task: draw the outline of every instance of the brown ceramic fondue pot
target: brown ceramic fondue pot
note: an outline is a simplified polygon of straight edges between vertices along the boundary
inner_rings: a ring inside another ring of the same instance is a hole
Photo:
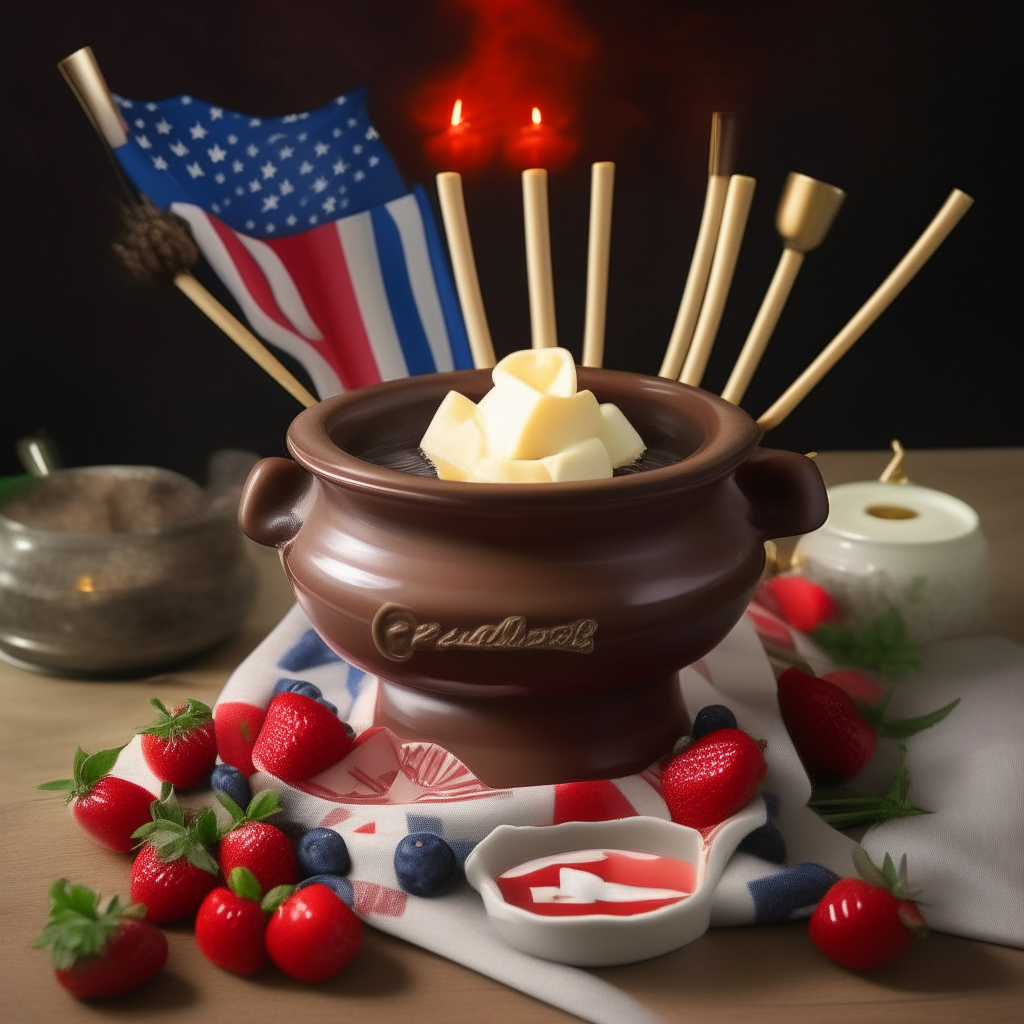
[[[255,467],[243,493],[239,516],[245,534],[263,544],[277,546],[297,599],[322,637],[348,661],[381,678],[376,720],[404,738],[435,741],[454,753],[494,787],[617,777],[641,770],[667,752],[688,726],[675,673],[713,648],[736,623],[755,589],[764,565],[763,540],[815,530],[827,516],[827,496],[816,466],[802,455],[757,447],[761,434],[747,413],[704,391],[661,378],[578,367],[579,387],[618,405],[646,442],[649,469],[602,480],[537,484],[453,483],[388,467],[387,463],[419,462],[418,443],[443,397],[452,388],[477,402],[491,387],[490,371],[460,371],[400,379],[329,399],[299,414],[287,434],[293,460],[268,458]]]

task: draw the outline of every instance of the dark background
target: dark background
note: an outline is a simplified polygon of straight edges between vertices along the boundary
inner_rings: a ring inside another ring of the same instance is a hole
[[[1019,335],[1017,214],[1019,117],[1010,103],[1016,37],[1006,4],[797,0],[753,3],[464,0],[359,3],[348,0],[180,0],[174,4],[41,2],[7,8],[7,165],[15,172],[5,196],[13,269],[8,274],[0,407],[0,474],[18,472],[13,441],[42,426],[55,438],[67,465],[148,462],[200,476],[209,451],[230,446],[277,454],[297,405],[170,287],[134,285],[109,254],[117,230],[119,193],[106,153],[55,68],[58,60],[83,44],[92,45],[113,90],[139,100],[188,93],[246,113],[272,115],[309,109],[363,83],[369,84],[371,115],[408,181],[430,182],[437,167],[426,156],[425,139],[444,127],[454,94],[479,76],[482,47],[502,54],[505,92],[528,105],[538,93],[580,144],[574,160],[551,176],[552,236],[560,341],[580,354],[590,161],[609,158],[617,163],[606,359],[607,366],[657,373],[691,256],[705,189],[708,122],[713,109],[734,109],[744,116],[738,170],[759,180],[738,272],[704,384],[721,390],[781,252],[772,221],[785,174],[796,169],[845,188],[847,203],[821,249],[809,256],[744,406],[758,416],[875,289],[956,186],[976,197],[976,205],[915,281],[767,443],[796,449],[883,448],[896,436],[910,448],[1024,444],[1015,356]],[[499,354],[530,344],[518,173],[498,162],[466,175],[466,194],[484,297]]]

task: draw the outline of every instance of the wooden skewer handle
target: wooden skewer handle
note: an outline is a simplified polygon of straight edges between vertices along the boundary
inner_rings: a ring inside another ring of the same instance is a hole
[[[461,308],[470,345],[474,365],[477,369],[494,367],[496,361],[477,273],[465,206],[461,175],[455,172],[442,172],[436,176],[436,185]]]
[[[730,178],[716,174],[709,177],[703,212],[696,242],[682,297],[659,375],[674,380],[678,378],[689,347],[702,305],[718,238]]]
[[[523,201],[532,344],[534,348],[558,347],[549,228],[547,170],[534,168],[522,172]]]
[[[706,292],[691,344],[679,378],[681,382],[694,386],[700,385],[720,324],[739,254],[756,184],[755,178],[742,175],[731,175],[718,242],[710,272]]]
[[[757,368],[785,305],[805,256],[803,252],[787,247],[783,252],[773,277],[754,322],[721,396],[725,400],[739,405]]]
[[[611,161],[592,164],[591,200],[588,245],[587,283],[582,365],[588,367],[601,367],[603,363],[606,317],[612,211],[615,165]]]
[[[779,425],[825,376],[828,372],[877,319],[908,284],[934,253],[974,202],[973,198],[954,188],[936,216],[900,262],[861,308],[784,393],[757,421],[758,426],[765,432]]]
[[[177,274],[173,282],[203,313],[268,374],[307,409],[319,402],[270,352],[257,337],[253,334],[239,321],[189,272]]]
[[[112,149],[116,149],[128,143],[125,126],[91,48],[87,46],[81,48],[59,62],[58,68],[96,130]]]

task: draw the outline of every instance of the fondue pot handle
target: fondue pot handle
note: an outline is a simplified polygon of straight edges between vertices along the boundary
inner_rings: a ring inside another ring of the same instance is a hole
[[[828,501],[825,487],[817,467],[811,459],[796,453],[781,450],[757,448],[735,472],[736,483],[750,504],[749,521],[762,540],[801,534],[814,530],[823,524],[828,514]]]
[[[261,460],[251,471],[244,486],[239,504],[238,519],[242,531],[251,539],[265,546],[281,547],[293,538],[302,526],[302,519],[298,507],[312,482],[312,475],[291,459],[272,457]]]

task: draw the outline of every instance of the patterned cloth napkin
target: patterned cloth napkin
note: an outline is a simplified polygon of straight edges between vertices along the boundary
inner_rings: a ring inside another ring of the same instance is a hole
[[[377,682],[330,651],[297,605],[229,678],[214,714],[244,716],[256,732],[280,679],[313,682],[359,734],[355,748],[343,761],[301,786],[290,786],[261,771],[250,779],[254,791],[280,789],[285,818],[296,828],[328,826],[343,835],[351,855],[351,903],[364,921],[597,1024],[660,1020],[636,1000],[586,971],[537,959],[509,947],[491,930],[479,896],[465,884],[445,895],[426,900],[401,891],[393,867],[394,846],[408,832],[432,832],[445,838],[460,860],[498,824],[543,825],[572,820],[601,820],[641,814],[668,819],[655,768],[629,778],[501,790],[487,789],[454,755],[430,743],[404,743],[372,722]],[[1013,945],[1024,945],[1024,888],[1020,852],[1024,829],[1024,749],[1018,732],[1024,717],[1024,649],[1006,640],[975,639],[937,644],[927,652],[925,669],[914,683],[903,683],[892,707],[901,715],[918,715],[960,696],[961,704],[947,720],[910,740],[913,803],[937,813],[888,822],[868,834],[863,845],[875,859],[907,853],[912,881],[920,890],[926,921],[937,930]],[[795,662],[822,674],[834,667],[809,640],[756,604],[714,651],[679,674],[689,715],[710,703],[731,707],[741,728],[767,743],[768,773],[762,785],[767,820],[735,853],[713,897],[711,926],[774,922],[807,916],[838,875],[852,875],[851,839],[823,823],[806,805],[812,788],[779,715],[775,671]],[[856,786],[884,792],[896,767],[896,749],[885,742]],[[137,739],[124,750],[114,773],[159,790],[142,760]]]

